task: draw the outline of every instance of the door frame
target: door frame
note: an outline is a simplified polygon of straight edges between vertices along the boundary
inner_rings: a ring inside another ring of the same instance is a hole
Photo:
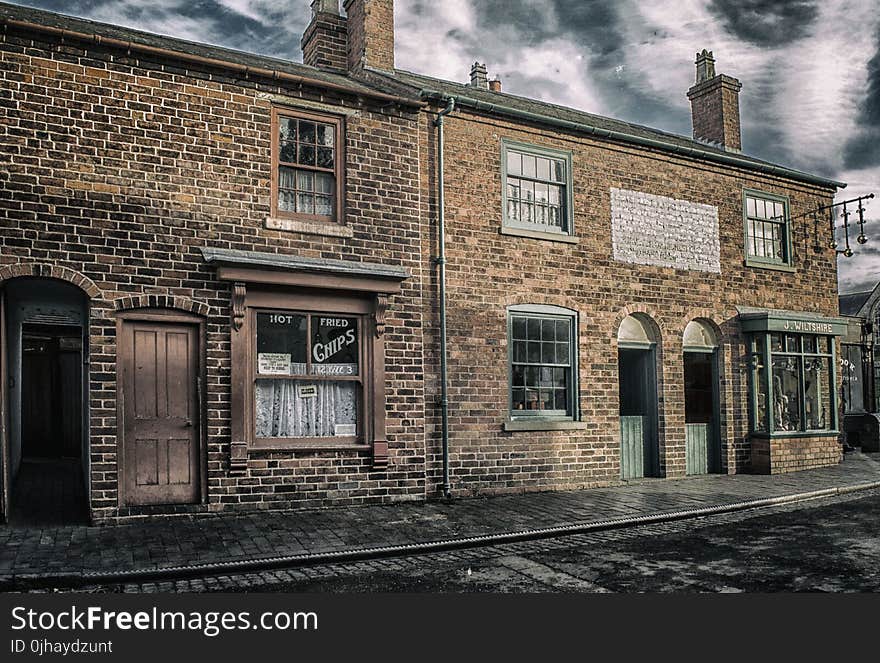
[[[642,353],[639,359],[650,371],[640,385],[642,392],[641,396],[646,406],[644,416],[643,440],[642,444],[643,464],[642,478],[662,478],[660,459],[659,393],[658,376],[661,368],[658,364],[658,357],[657,344],[653,342],[649,343],[619,342],[617,352],[618,367],[621,357],[621,351],[634,351]],[[618,369],[618,394],[620,391],[620,374]],[[618,411],[618,423],[621,416]]]
[[[11,486],[11,452],[9,436],[8,403],[9,396],[8,389],[9,374],[8,367],[9,356],[7,346],[8,342],[6,324],[6,292],[4,286],[0,283],[0,466],[2,485],[2,494],[0,498],[2,502],[2,511],[3,521],[9,523]]]
[[[199,498],[197,504],[207,503],[207,409],[206,386],[206,320],[199,316],[181,311],[155,308],[125,310],[116,314],[116,421],[117,438],[116,443],[117,461],[117,507],[122,508],[144,508],[155,509],[159,505],[141,506],[125,504],[125,487],[124,428],[121,424],[124,420],[124,402],[123,362],[120,351],[125,323],[144,322],[174,324],[190,326],[195,328],[198,345],[196,361],[197,369],[196,397],[197,401],[198,422],[197,445],[199,476]]]

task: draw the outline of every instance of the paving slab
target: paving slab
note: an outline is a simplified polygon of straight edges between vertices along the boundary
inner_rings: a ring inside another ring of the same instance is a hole
[[[837,466],[779,476],[739,475],[708,475],[678,479],[641,480],[614,487],[574,491],[535,493],[361,507],[188,518],[178,517],[111,526],[0,527],[0,589],[19,589],[30,583],[69,582],[131,577],[191,576],[201,573],[300,565],[399,553],[531,538],[691,516],[757,506],[779,500],[807,499],[818,494],[880,487],[880,456],[852,452]]]

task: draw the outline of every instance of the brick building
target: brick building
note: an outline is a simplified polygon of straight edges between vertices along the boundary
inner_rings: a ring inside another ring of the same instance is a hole
[[[445,491],[455,495],[605,485],[642,476],[674,477],[703,472],[786,471],[839,461],[835,353],[842,324],[837,315],[835,253],[806,243],[803,212],[830,200],[840,183],[750,158],[740,152],[737,80],[714,72],[712,53],[698,54],[696,83],[690,92],[696,138],[681,137],[503,93],[478,64],[466,86],[395,69],[392,0],[344,0],[313,0],[313,18],[302,39],[304,65],[257,56],[1,3],[0,184],[0,307],[4,515],[14,519],[46,476],[79,477],[86,491],[73,497],[96,523],[160,514],[303,507],[432,498]]]

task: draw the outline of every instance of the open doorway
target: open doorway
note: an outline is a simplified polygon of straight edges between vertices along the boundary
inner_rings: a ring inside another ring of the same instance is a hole
[[[21,278],[8,282],[4,289],[6,323],[4,357],[7,375],[8,431],[4,441],[5,478],[9,486],[6,506],[8,523],[16,525],[56,525],[88,522],[87,495],[88,456],[87,425],[86,323],[87,300],[81,290],[69,284],[51,279]]]
[[[719,409],[717,344],[715,332],[703,321],[691,321],[686,327],[683,339],[686,457],[686,474],[693,475],[721,472],[720,432],[718,413]]]
[[[656,372],[656,340],[648,322],[634,316],[628,316],[621,324],[618,335],[618,351],[621,455],[620,462],[622,479],[660,476],[659,457],[657,377]]]

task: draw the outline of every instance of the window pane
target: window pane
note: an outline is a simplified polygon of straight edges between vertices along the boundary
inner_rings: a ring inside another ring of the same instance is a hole
[[[334,168],[334,156],[332,148],[323,147],[319,147],[317,151],[317,166],[323,168]]]
[[[770,346],[771,352],[780,352],[783,350],[782,339],[782,334],[777,333],[773,333],[770,337]]]
[[[270,380],[262,379],[255,382],[255,404],[256,434],[258,438],[350,437],[357,434],[357,403],[358,383],[350,381],[342,382],[327,381],[313,382],[302,380]]]
[[[534,189],[535,193],[535,200],[542,203],[549,203],[549,185],[545,183],[535,183]]]
[[[300,143],[299,146],[298,157],[298,163],[309,166],[315,166],[316,160],[316,156],[315,152],[316,148],[312,145],[308,145]]]
[[[773,214],[775,218],[780,219],[784,219],[784,207],[782,203],[778,202],[774,202],[774,209]]]
[[[549,159],[545,158],[537,158],[537,178],[546,181],[550,179],[551,175],[551,163]]]
[[[562,364],[570,364],[569,349],[569,343],[556,343],[556,359],[557,363]]]
[[[541,351],[540,342],[528,342],[528,348],[527,359],[529,363],[536,363],[536,364],[541,362]]]
[[[826,336],[818,337],[818,351],[829,355],[831,351],[829,343],[831,339]]]
[[[817,337],[810,335],[806,335],[803,337],[804,349],[804,353],[813,353],[817,352]]]
[[[757,409],[754,415],[754,431],[767,432],[767,406],[768,402],[767,383],[767,376],[766,367],[763,356],[763,351],[752,355],[752,364],[753,368],[752,381],[752,387],[755,392]],[[762,347],[762,338],[758,345]]]
[[[508,174],[515,176],[522,175],[522,158],[521,154],[511,150],[508,150],[507,155],[507,166]]]
[[[543,364],[556,364],[555,349],[555,343],[549,343],[543,342],[541,352],[542,356],[541,360]]]
[[[281,162],[293,163],[297,163],[297,150],[296,143],[283,143],[281,146],[279,158]]]
[[[799,341],[799,336],[790,334],[785,334],[785,346],[786,352],[800,352]]]
[[[312,315],[312,322],[311,373],[317,375],[358,375],[358,321],[354,318],[318,315]]]
[[[286,141],[293,141],[297,140],[297,120],[289,118],[279,118],[279,140],[283,142]]]
[[[747,206],[747,217],[756,217],[756,202],[754,198],[746,198]]]
[[[315,196],[315,214],[325,216],[332,216],[332,207],[331,198],[327,196]]]
[[[555,340],[556,334],[555,335],[556,324],[554,320],[544,319],[546,320],[542,320],[542,327],[541,336],[542,340],[546,341],[550,341]]]
[[[526,387],[538,387],[540,380],[540,368],[536,366],[526,366],[525,369],[525,383]]]
[[[568,341],[570,336],[569,332],[571,323],[566,320],[556,320],[556,339],[560,341]]]
[[[555,161],[555,181],[560,182],[565,182],[565,164],[561,161]]]
[[[512,323],[513,339],[526,339],[526,319],[524,318],[514,317]]]
[[[279,167],[279,187],[286,189],[295,189],[295,180],[296,172],[294,169],[287,167]]]
[[[828,358],[811,358],[807,357],[805,361],[804,385],[805,389],[805,417],[807,430],[824,430],[830,428],[831,421],[830,398],[831,383]]]
[[[512,389],[512,406],[513,410],[524,410],[526,406],[525,405],[525,389]]]
[[[515,362],[525,362],[527,357],[527,353],[526,351],[527,345],[525,341],[515,341],[513,347],[513,356]]]
[[[306,371],[307,343],[307,319],[305,315],[282,312],[257,313],[257,373],[267,375],[304,375]]]
[[[299,142],[308,143],[314,144],[316,141],[316,126],[314,122],[300,120],[299,125]]]
[[[278,210],[294,212],[295,210],[295,193],[287,190],[279,190],[278,199]]]
[[[555,402],[554,409],[561,411],[568,412],[568,391],[565,389],[556,389],[555,392]]]
[[[767,215],[766,216],[765,201],[763,200],[756,200],[756,213],[757,217],[764,219]]]
[[[541,331],[541,320],[534,318],[529,318],[527,322],[527,337],[531,340],[539,340]]]
[[[513,221],[519,221],[519,204],[514,200],[508,200],[508,209],[507,216],[508,220]]]
[[[297,196],[297,212],[305,214],[314,214],[314,195],[310,193],[299,193]]]
[[[548,190],[549,199],[550,205],[558,206],[560,202],[561,198],[561,187],[557,186],[550,186]]]
[[[529,202],[524,202],[520,204],[519,213],[520,211],[520,218],[519,220],[525,223],[530,223],[534,222],[533,213],[533,207]]]
[[[535,178],[536,176],[536,156],[524,154],[522,157],[522,173],[524,177]]]
[[[314,173],[307,171],[299,170],[301,171],[297,171],[297,189],[301,191],[306,191],[310,192],[314,190]]]
[[[800,427],[799,382],[799,357],[773,357],[772,366],[773,383],[774,431],[797,431]]]
[[[317,141],[318,145],[334,148],[335,140],[335,127],[329,125],[319,124],[317,128]]]
[[[333,194],[335,186],[335,176],[324,173],[315,173],[315,179],[316,191],[327,195]]]
[[[567,387],[567,379],[568,369],[560,367],[554,369],[553,385],[558,388],[563,388]]]
[[[525,367],[520,365],[514,365],[511,372],[511,384],[514,386],[525,386]]]

